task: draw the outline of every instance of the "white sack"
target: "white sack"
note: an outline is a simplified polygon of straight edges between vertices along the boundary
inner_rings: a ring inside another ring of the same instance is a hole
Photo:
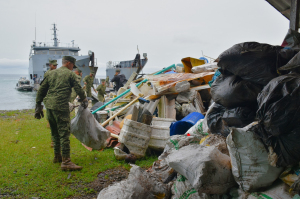
[[[179,135],[174,135],[170,137],[166,143],[166,144],[165,148],[163,152],[158,158],[160,160],[164,159],[172,152],[170,151],[176,150],[174,151],[178,150],[183,147],[192,144],[199,144],[200,140],[200,138],[195,136]]]
[[[268,153],[260,139],[255,133],[248,129],[253,126],[253,123],[243,128],[231,128],[231,132],[227,138],[227,144],[231,159],[232,168],[232,172],[234,176],[236,181],[240,186],[243,191],[254,191],[257,189],[269,186],[278,178],[280,174],[283,170],[283,168],[279,168],[273,167],[269,164],[268,159]]]
[[[172,151],[170,155],[166,159],[169,164],[169,166],[176,170],[179,173],[187,178],[190,183],[199,193],[216,194],[224,194],[232,187],[236,185],[231,170],[230,157],[220,152],[216,147],[212,146],[203,146],[199,145],[191,145],[183,147],[177,151]]]
[[[203,192],[200,196],[197,190],[193,188],[193,187],[189,182],[183,175],[177,174],[177,178],[173,185],[171,189],[172,193],[173,194],[172,199],[178,199],[182,198],[187,199],[208,199],[207,195],[204,193]]]
[[[148,173],[141,168],[135,165],[131,168],[127,179],[109,186],[100,191],[99,195],[98,195],[97,199],[140,199],[138,198],[145,199],[168,198],[170,193],[168,186],[159,181],[157,177]]]
[[[85,109],[81,106],[80,106],[77,114],[71,121],[70,131],[78,140],[87,146],[92,148],[96,150],[99,150],[106,147],[106,141],[109,137],[110,136],[110,132],[101,126],[94,117],[88,108]]]
[[[203,119],[201,119],[185,133],[185,135],[190,134],[188,135],[198,136],[202,138],[203,137],[208,135],[209,133],[209,129],[207,123],[207,119],[205,118]]]

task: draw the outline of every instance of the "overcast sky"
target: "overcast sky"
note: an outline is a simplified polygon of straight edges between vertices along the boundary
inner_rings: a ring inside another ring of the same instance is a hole
[[[180,63],[182,58],[187,57],[201,58],[203,50],[204,55],[215,58],[221,53],[235,44],[248,41],[255,41],[280,46],[289,28],[289,21],[264,0],[153,0],[149,1],[139,0],[50,0],[11,0],[7,1],[1,0],[0,5],[1,9],[0,16],[1,31],[0,44],[0,74],[28,74],[28,62],[30,47],[35,36],[35,15],[36,19],[37,41],[50,42],[52,37],[51,24],[57,23],[58,37],[61,43],[70,43],[74,39],[81,49],[80,54],[87,55],[88,50],[93,50],[98,61],[99,70],[97,75],[105,75],[105,66],[108,61],[132,60],[135,56],[138,44],[141,53],[147,53],[149,60],[143,72],[153,72],[175,63]]]

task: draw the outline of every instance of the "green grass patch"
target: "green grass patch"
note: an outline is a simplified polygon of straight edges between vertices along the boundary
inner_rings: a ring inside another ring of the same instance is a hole
[[[113,149],[105,149],[102,151],[89,151],[83,147],[81,143],[72,135],[70,136],[71,146],[71,160],[78,165],[83,166],[82,171],[64,172],[60,170],[60,164],[56,164],[52,163],[54,154],[53,150],[50,146],[51,141],[50,130],[47,126],[47,122],[45,118],[38,120],[33,118],[34,110],[28,110],[24,111],[11,111],[5,112],[5,115],[0,114],[0,133],[1,137],[0,148],[0,197],[7,198],[30,198],[34,197],[47,198],[64,198],[86,194],[93,193],[95,190],[86,187],[77,185],[85,185],[95,180],[99,172],[118,167],[123,167],[129,171],[130,166],[123,161],[116,160],[114,156]],[[157,160],[157,156],[151,156],[137,161],[136,164],[142,167],[146,168],[151,166],[153,162]]]

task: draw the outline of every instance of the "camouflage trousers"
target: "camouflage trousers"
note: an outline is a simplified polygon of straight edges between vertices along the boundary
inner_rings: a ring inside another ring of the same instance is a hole
[[[99,102],[103,102],[104,100],[104,95],[102,95],[98,94],[98,98]]]
[[[49,109],[47,109],[47,118],[49,122],[51,130],[51,136],[54,143],[54,153],[61,153],[64,158],[69,158],[70,156],[70,139],[69,141],[70,133],[70,112],[68,111],[60,111]]]
[[[92,97],[91,90],[91,88],[86,88],[86,91],[87,97]]]

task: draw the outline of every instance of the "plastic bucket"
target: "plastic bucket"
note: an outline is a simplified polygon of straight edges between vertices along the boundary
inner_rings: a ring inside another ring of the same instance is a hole
[[[135,155],[138,158],[144,157],[147,148],[150,140],[151,133],[151,129],[150,125],[148,125],[134,121],[127,119],[126,118],[122,129],[121,130],[119,138],[119,142],[125,144],[125,146],[129,149],[130,153]]]
[[[194,113],[191,113],[181,120],[182,121],[173,122],[170,127],[170,136],[177,135],[185,134],[189,129],[190,128],[196,124],[199,120],[204,118],[204,116],[200,113],[196,112],[192,112]]]

